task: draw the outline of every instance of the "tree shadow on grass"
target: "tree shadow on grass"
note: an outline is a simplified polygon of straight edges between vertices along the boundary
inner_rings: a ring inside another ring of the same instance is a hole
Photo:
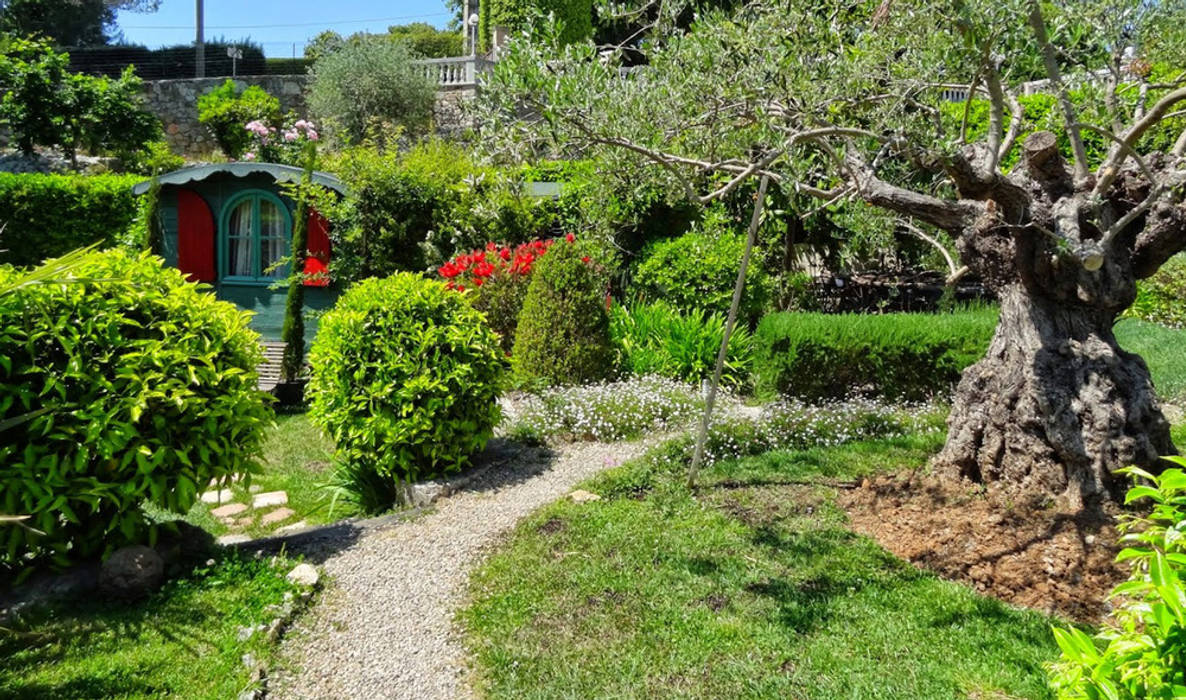
[[[118,697],[165,697],[170,695],[170,689],[144,682],[128,676],[115,677],[92,675],[84,675],[53,683],[22,683],[18,686],[10,686],[0,683],[0,696],[9,700],[83,700]]]
[[[75,650],[119,640],[120,648],[135,647],[149,632],[158,635],[166,642],[177,645],[190,657],[197,660],[217,648],[217,642],[209,630],[217,626],[220,611],[192,604],[191,596],[166,590],[144,601],[127,603],[80,601],[36,608],[28,617],[8,623],[9,627],[0,631],[0,675],[10,675],[18,681],[23,672],[64,662]],[[22,684],[11,690],[0,683],[0,696],[9,697],[8,693],[15,692],[15,697],[101,697],[112,694],[101,692],[105,682],[113,682],[111,677],[67,680],[67,685],[89,689],[84,693],[67,692],[66,686],[43,687],[38,684]],[[124,694],[136,689],[138,682],[134,675],[126,673],[117,688]],[[146,687],[149,695],[159,695],[162,689]],[[85,684],[94,681],[94,690]]]

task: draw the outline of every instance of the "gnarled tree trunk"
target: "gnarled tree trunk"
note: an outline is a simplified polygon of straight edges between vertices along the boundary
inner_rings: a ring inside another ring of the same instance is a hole
[[[1125,482],[1111,473],[1118,467],[1133,464],[1153,466],[1160,455],[1173,453],[1168,424],[1163,416],[1146,365],[1139,356],[1123,351],[1117,344],[1112,328],[1116,314],[1108,309],[1084,305],[1070,305],[1030,295],[1020,284],[1001,291],[1001,320],[985,358],[966,371],[955,393],[947,443],[935,462],[951,476],[966,478],[979,483],[999,483],[1021,491],[1065,496],[1072,501],[1118,495]]]
[[[1030,137],[1023,150],[1026,163],[1007,178],[985,173],[978,181],[975,154],[970,152],[961,188],[965,197],[983,202],[985,207],[961,233],[958,244],[963,261],[983,278],[1001,301],[1000,322],[985,358],[965,371],[955,393],[947,443],[933,464],[940,473],[1013,490],[1065,497],[1072,502],[1120,496],[1126,483],[1113,471],[1134,464],[1157,470],[1160,456],[1175,452],[1145,361],[1119,348],[1112,329],[1117,316],[1136,299],[1136,279],[1150,275],[1171,255],[1186,245],[1186,215],[1181,206],[1164,203],[1139,209],[1152,191],[1147,177],[1135,168],[1125,171],[1101,198],[1093,193],[1095,179],[1074,183],[1055,147],[1054,135],[1043,132]],[[1151,162],[1173,171],[1155,157]]]

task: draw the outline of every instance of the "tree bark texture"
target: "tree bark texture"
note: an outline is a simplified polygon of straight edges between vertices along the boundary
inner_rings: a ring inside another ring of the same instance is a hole
[[[1158,470],[1159,456],[1176,453],[1147,366],[1141,358],[1119,348],[1112,325],[1136,297],[1136,280],[1151,275],[1172,255],[1186,248],[1186,210],[1179,196],[1160,195],[1182,190],[1186,175],[1181,160],[1153,153],[1140,168],[1131,162],[1100,197],[1093,196],[1094,177],[1077,183],[1056,147],[1053,133],[1033,134],[1022,147],[1023,162],[1007,176],[996,173],[985,152],[970,148],[944,167],[960,196],[944,208],[931,199],[912,196],[857,169],[865,198],[955,233],[962,261],[978,274],[1001,301],[1000,322],[985,358],[966,370],[955,392],[946,445],[933,463],[939,474],[1011,490],[1067,498],[1072,502],[1119,497],[1126,484],[1113,471],[1134,464]],[[1152,170],[1164,186],[1156,190],[1146,175]]]

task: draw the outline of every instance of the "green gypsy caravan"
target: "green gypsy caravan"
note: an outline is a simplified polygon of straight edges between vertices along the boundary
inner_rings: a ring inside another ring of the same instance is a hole
[[[299,182],[304,172],[299,168],[279,164],[238,162],[185,168],[160,176],[160,213],[162,228],[162,254],[167,264],[177,267],[192,279],[212,285],[216,296],[255,313],[251,325],[269,343],[280,341],[287,289],[276,287],[276,282],[289,277],[288,265],[276,264],[289,254],[296,204],[282,192],[281,184]],[[328,221],[313,209],[308,220],[308,257],[304,264],[305,280],[306,342],[311,341],[316,331],[316,311],[332,307],[338,292],[327,274],[331,253]],[[315,172],[313,182],[341,195],[345,191],[343,183],[331,174]],[[149,191],[151,182],[138,183],[132,191],[139,196]]]

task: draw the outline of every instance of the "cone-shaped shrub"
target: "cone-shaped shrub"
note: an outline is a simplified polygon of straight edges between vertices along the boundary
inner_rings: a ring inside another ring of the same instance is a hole
[[[497,337],[463,295],[447,289],[445,284],[407,272],[386,278],[365,280],[349,289],[321,321],[310,355],[312,375],[308,389],[311,417],[335,439],[343,477],[348,491],[373,510],[389,504],[397,490],[376,487],[425,479],[462,468],[489,440],[500,414],[497,399],[506,362]]]
[[[606,305],[606,285],[598,266],[583,255],[569,237],[567,241],[559,241],[537,265],[523,305],[516,331],[512,362],[515,378],[520,381],[544,380],[551,383],[576,384],[604,379],[612,372],[613,358]]]

